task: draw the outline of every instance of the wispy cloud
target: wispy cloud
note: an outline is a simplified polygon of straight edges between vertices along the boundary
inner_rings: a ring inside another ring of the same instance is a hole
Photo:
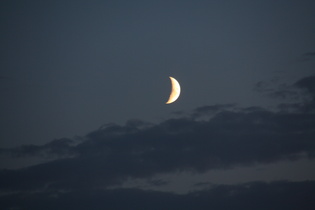
[[[308,53],[304,53],[303,56],[309,56],[307,57],[315,56],[315,52],[306,52]]]
[[[279,108],[283,111],[287,111],[292,110],[290,111],[305,112],[315,112],[315,75],[310,76],[306,77],[300,79],[296,82],[292,84],[282,84],[276,85],[276,81],[264,82],[266,81],[261,81],[257,83],[254,88],[257,91],[270,97],[286,100],[286,102],[280,103]]]
[[[315,52],[307,52],[305,53],[301,56],[299,57],[298,61],[303,62],[312,60],[315,56]]]

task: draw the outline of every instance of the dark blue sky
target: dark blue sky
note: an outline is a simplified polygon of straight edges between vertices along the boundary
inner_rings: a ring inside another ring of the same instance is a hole
[[[243,106],[268,105],[273,102],[253,91],[253,86],[258,82],[278,78],[280,83],[293,82],[303,76],[313,73],[314,62],[297,62],[303,54],[314,50],[314,3],[310,1],[137,1],[126,1],[56,1],[49,3],[38,1],[5,1],[1,3],[1,17],[1,95],[3,99],[1,105],[1,119],[3,146],[15,146],[21,143],[44,143],[54,138],[71,137],[84,134],[108,122],[124,123],[127,119],[136,118],[154,122],[167,118],[172,111],[187,110],[210,104],[236,103]],[[179,80],[183,90],[179,101],[173,106],[164,106],[170,90],[168,78],[170,74]]]
[[[84,1],[33,1],[13,0],[0,2],[0,95],[1,99],[0,108],[0,179],[4,187],[0,189],[4,196],[0,197],[7,208],[47,209],[44,201],[60,207],[82,197],[82,205],[91,202],[97,203],[100,209],[111,208],[101,201],[117,196],[126,201],[132,193],[136,202],[146,197],[154,203],[163,198],[171,209],[210,209],[229,209],[222,200],[230,199],[235,209],[256,209],[259,199],[248,206],[245,202],[247,194],[261,195],[268,200],[285,188],[283,199],[292,199],[295,189],[304,189],[304,193],[314,192],[315,113],[315,2],[310,0],[262,1],[239,0],[207,1],[203,0],[145,1],[108,1],[104,0]],[[176,78],[182,86],[182,93],[177,102],[165,106],[171,88],[168,76]],[[291,209],[296,207],[276,200],[281,209]],[[112,208],[128,209],[113,200]],[[147,204],[129,206],[133,209],[148,208]],[[11,201],[21,201],[20,206],[14,206]],[[29,196],[29,201],[21,202],[23,196]],[[210,205],[205,198],[218,201]],[[27,193],[32,191],[41,193],[35,196]],[[5,193],[12,191],[20,193],[11,195]],[[159,209],[168,209],[158,205],[152,205]],[[52,194],[60,199],[50,200]],[[297,197],[297,203],[304,203]],[[221,192],[216,199],[217,191]]]

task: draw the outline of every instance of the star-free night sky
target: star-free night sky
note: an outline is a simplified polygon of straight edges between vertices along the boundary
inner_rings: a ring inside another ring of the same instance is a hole
[[[118,209],[164,209],[198,210],[205,209],[270,209],[313,209],[315,201],[315,1],[311,0],[167,0],[136,0],[132,1],[122,0],[59,0],[51,1],[29,0],[8,0],[0,2],[0,190],[0,209]],[[176,78],[181,85],[182,92],[178,100],[166,106],[171,88],[169,76]]]

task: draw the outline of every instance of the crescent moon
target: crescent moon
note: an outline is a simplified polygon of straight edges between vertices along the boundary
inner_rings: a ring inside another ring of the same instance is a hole
[[[175,102],[178,98],[180,94],[181,90],[180,86],[178,82],[175,78],[171,77],[169,77],[171,81],[172,87],[172,88],[168,101],[165,103],[168,104]]]

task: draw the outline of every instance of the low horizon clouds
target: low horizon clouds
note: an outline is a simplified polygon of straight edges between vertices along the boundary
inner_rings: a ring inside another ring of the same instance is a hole
[[[315,204],[313,196],[315,193],[315,181],[291,182],[283,181],[269,183],[261,182],[253,182],[236,185],[220,185],[212,188],[180,195],[168,192],[162,192],[146,190],[132,189],[118,189],[106,190],[102,189],[75,191],[50,191],[27,193],[18,193],[12,197],[12,195],[0,196],[1,206],[6,209],[26,209],[39,210],[43,209],[53,210],[58,209],[65,210],[74,209],[78,210],[93,209],[99,210],[106,208],[121,210],[143,209],[158,210],[164,209],[169,210],[179,209],[183,210],[202,209],[215,209],[219,210],[232,209],[238,210],[251,209],[266,209],[275,210],[279,209],[294,210],[299,209],[308,210],[312,210]]]

